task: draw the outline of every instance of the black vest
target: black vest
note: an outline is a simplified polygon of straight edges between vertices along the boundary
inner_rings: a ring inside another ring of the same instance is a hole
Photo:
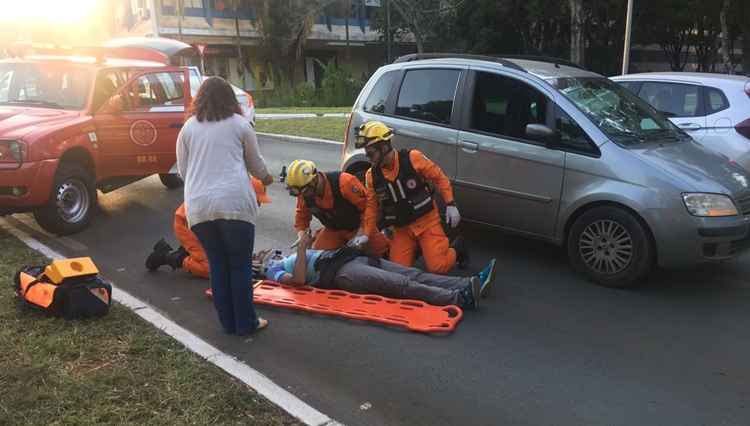
[[[356,206],[342,196],[339,181],[340,172],[330,172],[325,175],[331,187],[333,198],[333,209],[323,209],[316,205],[314,199],[309,199],[302,197],[305,203],[315,217],[327,228],[338,230],[357,230],[360,226],[360,212]]]
[[[415,170],[410,159],[410,150],[403,149],[399,151],[399,173],[394,181],[386,180],[380,167],[372,169],[373,184],[381,207],[383,226],[404,226],[409,224],[433,210],[432,190]]]

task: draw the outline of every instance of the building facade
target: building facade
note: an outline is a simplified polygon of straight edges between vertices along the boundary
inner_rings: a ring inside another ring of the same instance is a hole
[[[191,64],[202,67],[206,75],[219,75],[248,91],[269,90],[274,89],[274,62],[261,60],[260,47],[262,39],[255,11],[250,1],[240,0],[237,10],[233,1],[225,0],[119,0],[115,6],[113,37],[134,36],[153,36],[175,38],[198,47],[203,53],[202,58],[195,58]],[[302,54],[295,65],[295,82],[305,81],[316,87],[320,85],[325,65],[332,61],[350,64],[357,76],[366,78],[385,61],[385,47],[380,34],[371,28],[370,22],[375,12],[374,7],[365,5],[363,1],[351,0],[354,5],[348,20],[344,14],[335,12],[323,13],[314,22],[304,45]],[[401,43],[400,50],[410,52],[414,47]],[[181,15],[178,10],[179,1],[184,7]],[[343,8],[325,8],[336,11]],[[347,44],[347,26],[349,35]]]

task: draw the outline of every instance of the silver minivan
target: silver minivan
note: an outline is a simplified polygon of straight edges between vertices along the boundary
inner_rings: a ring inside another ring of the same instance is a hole
[[[409,55],[379,69],[364,87],[354,106],[348,127],[341,165],[342,170],[361,174],[369,165],[363,151],[353,147],[357,127],[368,120],[380,120],[395,130],[394,147],[419,149],[441,166],[453,183],[457,204],[465,219],[552,242],[566,248],[573,267],[601,285],[616,287],[634,285],[656,265],[668,267],[732,258],[749,246],[748,226],[750,222],[750,175],[731,161],[704,148],[645,102],[609,79],[562,61],[539,58],[503,58],[433,54]]]

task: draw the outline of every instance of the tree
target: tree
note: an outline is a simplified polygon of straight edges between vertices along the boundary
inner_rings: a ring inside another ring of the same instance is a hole
[[[572,62],[582,65],[584,65],[585,57],[585,48],[584,29],[586,18],[584,7],[583,0],[569,0],[570,16],[570,58]]]
[[[714,4],[709,4],[702,0],[694,0],[686,7],[691,13],[693,24],[693,28],[690,34],[689,40],[695,52],[697,65],[697,70],[701,72],[710,72],[714,71],[718,52],[718,40],[721,29],[719,17]]]
[[[301,57],[305,43],[319,14],[327,5],[335,2],[337,0],[252,0],[256,11],[258,29],[261,35],[261,48],[264,58],[279,66],[275,72],[289,83],[294,83],[296,64]]]
[[[734,16],[737,27],[741,28],[742,44],[742,65],[743,71],[746,75],[750,75],[750,25],[747,24],[750,22],[750,5],[746,0],[734,1],[734,13],[731,15]]]
[[[635,39],[641,44],[647,45],[653,43],[657,43],[663,51],[673,71],[683,71],[689,58],[690,39],[694,26],[690,12],[685,6],[684,0],[652,0],[639,4],[637,21],[639,29],[635,34]]]
[[[730,43],[731,38],[728,20],[728,15],[731,9],[732,0],[724,0],[722,6],[720,13],[721,37],[721,46],[720,50],[722,63],[724,68],[724,72],[730,74],[734,74],[734,65],[732,59],[731,52],[733,43]]]
[[[589,1],[586,6],[588,9],[585,29],[587,49],[585,66],[605,75],[619,74],[621,72],[622,50],[624,43],[627,2],[622,0],[599,0],[597,1]]]
[[[423,53],[425,50],[425,43],[431,38],[435,37],[441,30],[440,22],[444,20],[446,15],[452,15],[463,4],[465,0],[389,0],[393,9],[400,16],[400,21],[414,38],[416,43],[418,53]]]

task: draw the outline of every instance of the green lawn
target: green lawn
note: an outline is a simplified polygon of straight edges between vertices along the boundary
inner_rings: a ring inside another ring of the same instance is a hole
[[[260,132],[291,135],[302,136],[343,142],[345,133],[347,120],[346,118],[317,117],[316,118],[294,119],[264,120],[257,120],[256,125],[256,130]]]
[[[21,265],[47,263],[46,259],[0,229],[0,325],[0,424],[28,425],[97,424],[194,424],[198,425],[219,424],[295,425],[300,423],[238,381],[196,355],[122,306],[114,304],[108,316],[97,320],[69,321],[48,317],[19,304],[12,291],[12,276]]]
[[[292,113],[313,113],[317,114],[332,113],[347,113],[351,112],[352,107],[287,107],[283,108],[256,108],[256,114],[269,114]]]

